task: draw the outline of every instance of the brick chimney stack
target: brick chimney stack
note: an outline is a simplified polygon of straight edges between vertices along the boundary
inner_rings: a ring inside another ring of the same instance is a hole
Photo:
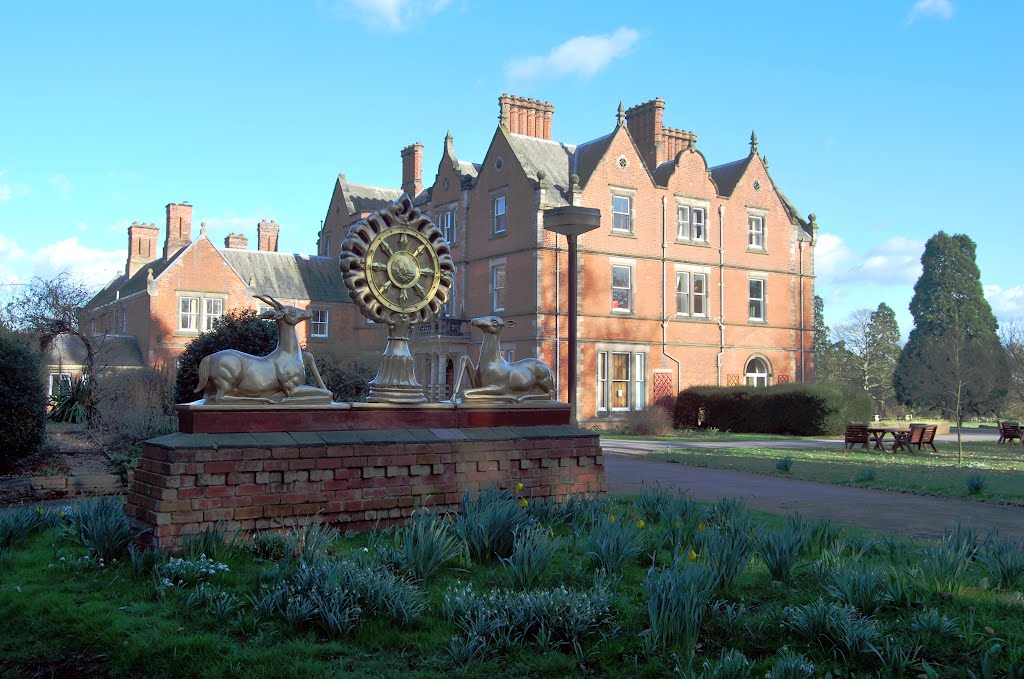
[[[402,161],[402,190],[411,197],[415,197],[423,190],[422,173],[422,156],[424,147],[422,143],[417,142],[402,149],[401,153]]]
[[[257,227],[258,245],[258,251],[278,252],[278,238],[280,228],[276,221],[263,219],[259,223]]]
[[[187,202],[177,204],[171,203],[166,206],[166,233],[164,251],[164,258],[168,260],[191,243],[191,228],[193,207]]]
[[[512,133],[550,140],[552,133],[552,124],[554,108],[551,103],[524,97],[503,93],[499,99],[500,113],[500,125]]]
[[[132,277],[135,273],[158,257],[157,250],[157,245],[159,230],[154,224],[149,224],[134,222],[127,228],[129,243],[129,248],[125,271],[127,277]]]
[[[696,135],[689,131],[663,126],[664,101],[658,98],[632,107],[625,112],[627,128],[637,145],[646,164],[652,170],[662,163],[672,159],[681,151],[696,143]]]
[[[225,247],[229,249],[247,249],[248,245],[248,238],[244,234],[232,232],[225,239]]]

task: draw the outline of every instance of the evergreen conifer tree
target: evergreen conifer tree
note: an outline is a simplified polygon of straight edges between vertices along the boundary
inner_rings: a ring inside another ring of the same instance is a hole
[[[899,402],[917,408],[936,409],[956,421],[958,428],[958,462],[962,462],[962,443],[959,432],[965,416],[990,413],[999,408],[1006,394],[1008,380],[1006,356],[997,336],[997,322],[984,296],[975,257],[976,244],[966,235],[949,235],[941,231],[927,241],[922,258],[922,273],[916,284],[910,306],[915,324],[898,360],[894,378],[895,393]]]

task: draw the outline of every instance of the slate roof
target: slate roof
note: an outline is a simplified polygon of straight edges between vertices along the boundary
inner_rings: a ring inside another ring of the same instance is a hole
[[[710,168],[709,170],[716,185],[719,196],[726,197],[730,197],[737,184],[745,172],[752,156],[746,158]]]
[[[94,336],[95,364],[97,368],[116,367],[141,367],[145,365],[136,337],[120,335]],[[80,338],[75,335],[63,334],[56,337],[45,353],[46,364],[52,366],[78,366],[85,365],[87,358],[87,352]]]
[[[474,179],[478,176],[481,166],[480,164],[474,163],[467,161],[458,161],[458,172],[465,177],[469,177]]]
[[[506,133],[508,141],[518,160],[529,178],[534,181],[538,181],[538,172],[543,171],[547,180],[558,192],[552,196],[554,204],[568,204],[568,198],[570,167],[576,147],[551,140],[547,140],[518,134]]]
[[[346,206],[351,214],[365,212],[374,212],[389,205],[402,194],[402,190],[368,185],[349,183],[345,182],[345,190]]]
[[[330,302],[351,303],[347,289],[342,279],[337,258],[273,252],[232,249],[219,249],[220,253],[245,284],[250,286],[252,294],[268,294],[279,299],[312,300]]]
[[[603,137],[578,145],[575,149],[573,159],[573,173],[578,175],[581,187],[585,186],[599,163],[607,151],[613,139],[615,131]]]
[[[153,278],[158,277],[184,250],[183,248],[169,260],[158,259],[141,268],[129,279],[126,275],[122,274],[113,279],[84,306],[85,310],[93,309],[117,300],[147,290],[148,272],[152,270]]]

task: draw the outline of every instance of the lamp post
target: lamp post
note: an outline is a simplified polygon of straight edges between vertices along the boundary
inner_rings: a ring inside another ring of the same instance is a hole
[[[577,237],[600,226],[601,212],[596,208],[588,208],[573,205],[544,210],[544,228],[555,233],[565,235],[568,241],[569,283],[569,314],[568,351],[570,362],[568,373],[569,384],[568,401],[571,406],[571,415],[573,425],[577,420],[576,392],[577,384],[577,316],[578,312],[577,295],[578,264],[577,253]],[[556,352],[558,343],[556,336]]]

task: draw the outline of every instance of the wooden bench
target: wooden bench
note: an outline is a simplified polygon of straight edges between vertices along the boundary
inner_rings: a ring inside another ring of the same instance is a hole
[[[858,444],[862,444],[864,448],[868,447],[870,437],[868,431],[868,427],[866,423],[861,423],[849,422],[846,427],[844,441],[844,450],[847,450]]]
[[[998,422],[1000,434],[998,442],[1001,444],[1007,442],[1012,443],[1016,438],[1019,444],[1022,440],[1022,430],[1019,422],[1013,421],[1005,421],[1001,420]]]
[[[937,425],[930,425],[922,423],[912,423],[910,431],[905,441],[901,442],[901,447],[905,447],[911,451],[915,445],[919,451],[925,445],[929,445],[935,453],[937,450],[934,444],[934,440],[937,430]]]

